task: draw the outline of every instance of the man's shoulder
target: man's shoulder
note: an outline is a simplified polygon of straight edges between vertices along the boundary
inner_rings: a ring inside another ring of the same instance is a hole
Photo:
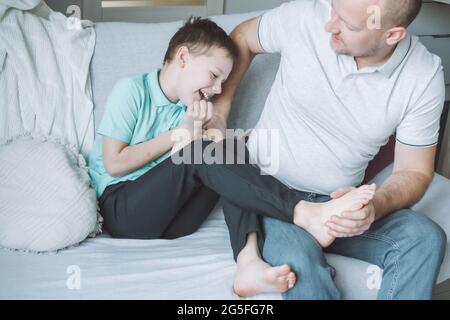
[[[304,16],[313,19],[317,19],[317,16],[312,16],[309,14],[321,15],[325,14],[329,14],[331,7],[331,0],[296,0],[292,1],[283,3],[280,7],[284,12],[294,14],[307,14]]]
[[[283,26],[284,32],[289,33],[289,40],[293,37],[301,37],[303,41],[310,40],[315,42],[322,41],[322,37],[318,36],[326,34],[324,27],[329,18],[331,9],[331,4],[330,0],[297,0],[283,3],[280,7],[271,12],[277,14],[270,17],[278,17],[276,18]]]
[[[412,102],[425,98],[426,99],[439,98],[440,100],[444,100],[445,94],[445,85],[442,62],[440,57],[430,52],[423,43],[421,43],[419,38],[413,35],[412,40],[410,54],[401,76],[403,84],[412,90]]]
[[[409,66],[410,68],[415,70],[417,74],[428,75],[433,76],[439,71],[443,70],[442,62],[441,58],[437,55],[429,51],[427,47],[423,44],[417,36],[412,36],[412,40],[410,56],[408,60]]]
[[[331,8],[331,0],[295,0],[293,1],[286,2],[281,5],[282,6],[288,6],[291,8],[297,7],[300,8],[309,8],[317,10],[326,10],[330,8]]]

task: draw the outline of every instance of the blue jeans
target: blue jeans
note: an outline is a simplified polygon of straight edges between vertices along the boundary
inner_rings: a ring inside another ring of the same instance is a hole
[[[408,209],[396,212],[374,223],[368,231],[362,235],[351,238],[338,238],[330,247],[326,248],[325,252],[359,259],[378,266],[384,270],[381,285],[377,299],[382,300],[403,299],[407,300],[426,299],[431,299],[434,286],[436,282],[444,256],[446,244],[446,235],[442,228],[425,216],[412,210]],[[273,265],[289,264],[297,276],[299,280],[293,288],[283,294],[283,298],[290,300],[340,299],[341,295],[333,280],[336,271],[325,261],[324,250],[312,236],[303,229],[291,224],[269,218],[264,218],[265,241],[263,249],[263,256],[266,261]],[[311,202],[325,202],[331,198],[311,194]]]

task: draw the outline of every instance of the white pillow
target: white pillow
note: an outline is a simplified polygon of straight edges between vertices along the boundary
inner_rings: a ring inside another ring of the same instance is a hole
[[[78,243],[99,231],[97,203],[95,191],[91,187],[86,165],[84,158],[69,148],[57,142],[29,136],[24,136],[0,147],[0,245],[7,248],[39,252],[59,250]]]

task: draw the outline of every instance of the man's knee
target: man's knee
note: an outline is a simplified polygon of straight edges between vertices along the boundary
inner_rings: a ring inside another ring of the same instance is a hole
[[[411,210],[403,210],[398,213],[404,215],[404,229],[406,233],[405,240],[406,245],[411,248],[415,248],[417,250],[422,252],[422,256],[434,256],[442,258],[445,252],[447,240],[447,236],[444,230],[439,225],[429,218],[422,214]]]

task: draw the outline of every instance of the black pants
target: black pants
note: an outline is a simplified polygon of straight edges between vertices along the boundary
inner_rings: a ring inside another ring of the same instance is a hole
[[[258,232],[258,246],[262,251],[263,239],[263,230],[258,215],[266,216],[292,223],[294,206],[301,200],[306,199],[307,194],[287,187],[273,177],[261,174],[259,168],[250,164],[248,152],[242,140],[225,140],[218,143],[207,141],[195,141],[180,151],[179,155],[183,157],[190,148],[190,164],[176,164],[169,158],[134,181],[127,181],[108,187],[99,200],[99,204],[105,227],[114,238],[148,239],[174,239],[191,234],[197,230],[211,212],[220,196],[226,221],[229,228],[231,242],[235,260],[246,243],[247,235],[252,232]],[[198,157],[193,150],[203,152],[207,147],[222,151],[224,158],[232,152],[233,164],[193,164]],[[246,151],[243,156],[238,153],[240,147]],[[200,148],[195,148],[194,143],[200,144]]]

